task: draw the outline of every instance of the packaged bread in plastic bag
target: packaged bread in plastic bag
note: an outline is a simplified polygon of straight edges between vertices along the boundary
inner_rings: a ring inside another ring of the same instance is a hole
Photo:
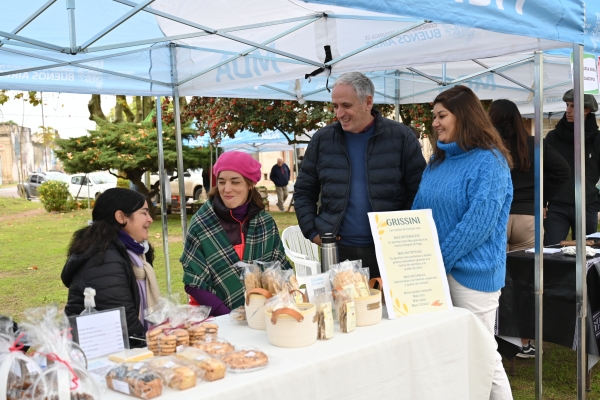
[[[362,268],[362,260],[351,261],[347,260],[336,264],[332,265],[329,271],[330,280],[332,284],[333,288],[339,288],[352,291],[352,298],[359,297],[366,297],[370,295],[368,287],[369,278],[368,269]]]
[[[240,261],[234,264],[234,268],[238,269],[240,272],[240,279],[244,285],[246,292],[256,288],[262,288],[261,283],[261,275],[262,271],[259,265],[253,264],[248,264]]]
[[[55,304],[44,307],[26,310],[20,327],[27,332],[28,343],[31,347],[30,351],[46,358],[47,362],[47,367],[33,384],[33,393],[41,393],[39,399],[68,400],[85,400],[100,399],[101,393],[97,383],[87,371],[85,356],[77,344],[71,340],[70,327],[68,320],[64,313],[58,309]]]
[[[155,357],[144,362],[148,365],[148,366],[155,370],[162,378],[164,384],[169,387],[179,390],[184,390],[196,386],[196,382],[198,378],[195,367],[173,356],[169,356],[165,357]]]
[[[42,372],[39,366],[30,358],[23,353],[25,336],[24,332],[14,332],[12,319],[0,316],[0,399],[17,400],[28,398],[29,399],[40,397],[42,392],[34,393],[32,390],[33,382],[39,378]]]
[[[110,389],[142,399],[151,399],[162,395],[163,385],[162,378],[158,372],[143,362],[136,363],[125,363],[119,364],[112,368],[105,376],[107,385]]]
[[[175,357],[190,363],[196,367],[198,376],[201,379],[210,382],[224,378],[227,369],[225,364],[218,359],[199,349],[192,347],[188,347],[177,353]]]
[[[353,292],[351,288],[345,289],[340,289],[334,288],[332,294],[333,294],[341,331],[347,333],[354,331],[356,327],[356,316],[354,299],[352,294]]]
[[[334,333],[333,303],[332,296],[330,292],[315,294],[313,302],[315,304],[318,321],[318,334],[317,338],[320,340],[327,340],[332,338]]]

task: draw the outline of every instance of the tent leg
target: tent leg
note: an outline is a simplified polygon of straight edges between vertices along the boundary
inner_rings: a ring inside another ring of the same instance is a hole
[[[394,94],[395,102],[395,120],[400,123],[400,112],[399,108],[400,108],[399,102],[400,94],[400,82],[398,78],[399,76],[399,71],[396,71],[395,74],[397,79],[395,79],[395,96]]]
[[[210,153],[210,162],[209,181],[210,182],[209,184],[210,186],[208,191],[206,192],[208,193],[209,190],[212,189],[213,183],[213,172],[212,174],[213,166],[213,147],[211,143],[209,143]]]
[[[169,178],[167,176],[165,172],[164,163],[163,137],[162,132],[162,121],[160,96],[157,96],[156,101],[156,120],[157,130],[158,152],[159,158],[158,162],[159,166],[159,173],[161,213],[162,229],[163,245],[165,261],[167,293],[170,297],[171,293],[170,268],[170,264],[168,244],[168,231],[167,210],[166,187]]]
[[[185,182],[182,149],[181,124],[180,117],[179,92],[177,84],[176,52],[175,45],[171,43],[170,47],[173,90],[173,99],[175,116],[176,138],[177,162],[178,180],[180,200],[181,225],[182,227],[182,239],[185,244],[187,233],[187,204],[185,190]]]
[[[586,356],[586,328],[587,306],[586,272],[585,237],[586,216],[585,211],[585,162],[584,145],[585,141],[583,100],[584,96],[583,83],[583,45],[573,44],[574,104],[574,143],[575,155],[575,209],[576,223],[575,227],[576,243],[576,301],[577,323],[577,399],[586,399],[586,377],[587,373]]]
[[[543,228],[543,156],[543,63],[543,56],[542,52],[535,52],[534,59],[534,111],[535,115],[534,128],[534,193],[535,249],[534,267],[535,271],[534,283],[535,301],[535,337],[537,348],[535,360],[535,396],[536,400],[542,399],[542,369],[543,327],[543,240],[542,236]]]

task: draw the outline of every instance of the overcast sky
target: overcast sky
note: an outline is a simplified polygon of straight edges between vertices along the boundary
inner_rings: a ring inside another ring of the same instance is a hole
[[[62,93],[43,93],[44,105],[43,109],[45,126],[50,126],[58,130],[61,138],[76,137],[85,135],[88,129],[95,129],[95,123],[89,120],[87,105],[92,95],[85,95]],[[0,107],[0,123],[12,120],[19,125],[30,128],[35,133],[42,124],[42,106],[33,107],[26,100],[24,106],[22,100],[13,100],[14,96],[19,91],[9,91],[10,100]],[[107,115],[114,106],[116,97],[108,95],[102,95],[102,111]],[[128,102],[132,101],[132,97],[127,97]]]

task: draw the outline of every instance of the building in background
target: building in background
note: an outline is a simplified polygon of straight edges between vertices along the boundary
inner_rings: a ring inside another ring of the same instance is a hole
[[[43,153],[43,146],[32,141],[31,129],[10,123],[0,123],[0,161],[2,180],[3,184],[18,182],[19,178],[19,170],[21,167],[21,162],[20,157],[22,157],[22,179],[26,178],[30,172],[37,171],[38,165],[42,169]],[[36,153],[38,157],[36,160]]]

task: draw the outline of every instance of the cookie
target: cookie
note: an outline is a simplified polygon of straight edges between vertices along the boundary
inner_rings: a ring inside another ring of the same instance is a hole
[[[153,341],[157,340],[158,336],[163,333],[163,328],[161,327],[156,327],[150,330],[146,333],[146,337],[147,341]]]

